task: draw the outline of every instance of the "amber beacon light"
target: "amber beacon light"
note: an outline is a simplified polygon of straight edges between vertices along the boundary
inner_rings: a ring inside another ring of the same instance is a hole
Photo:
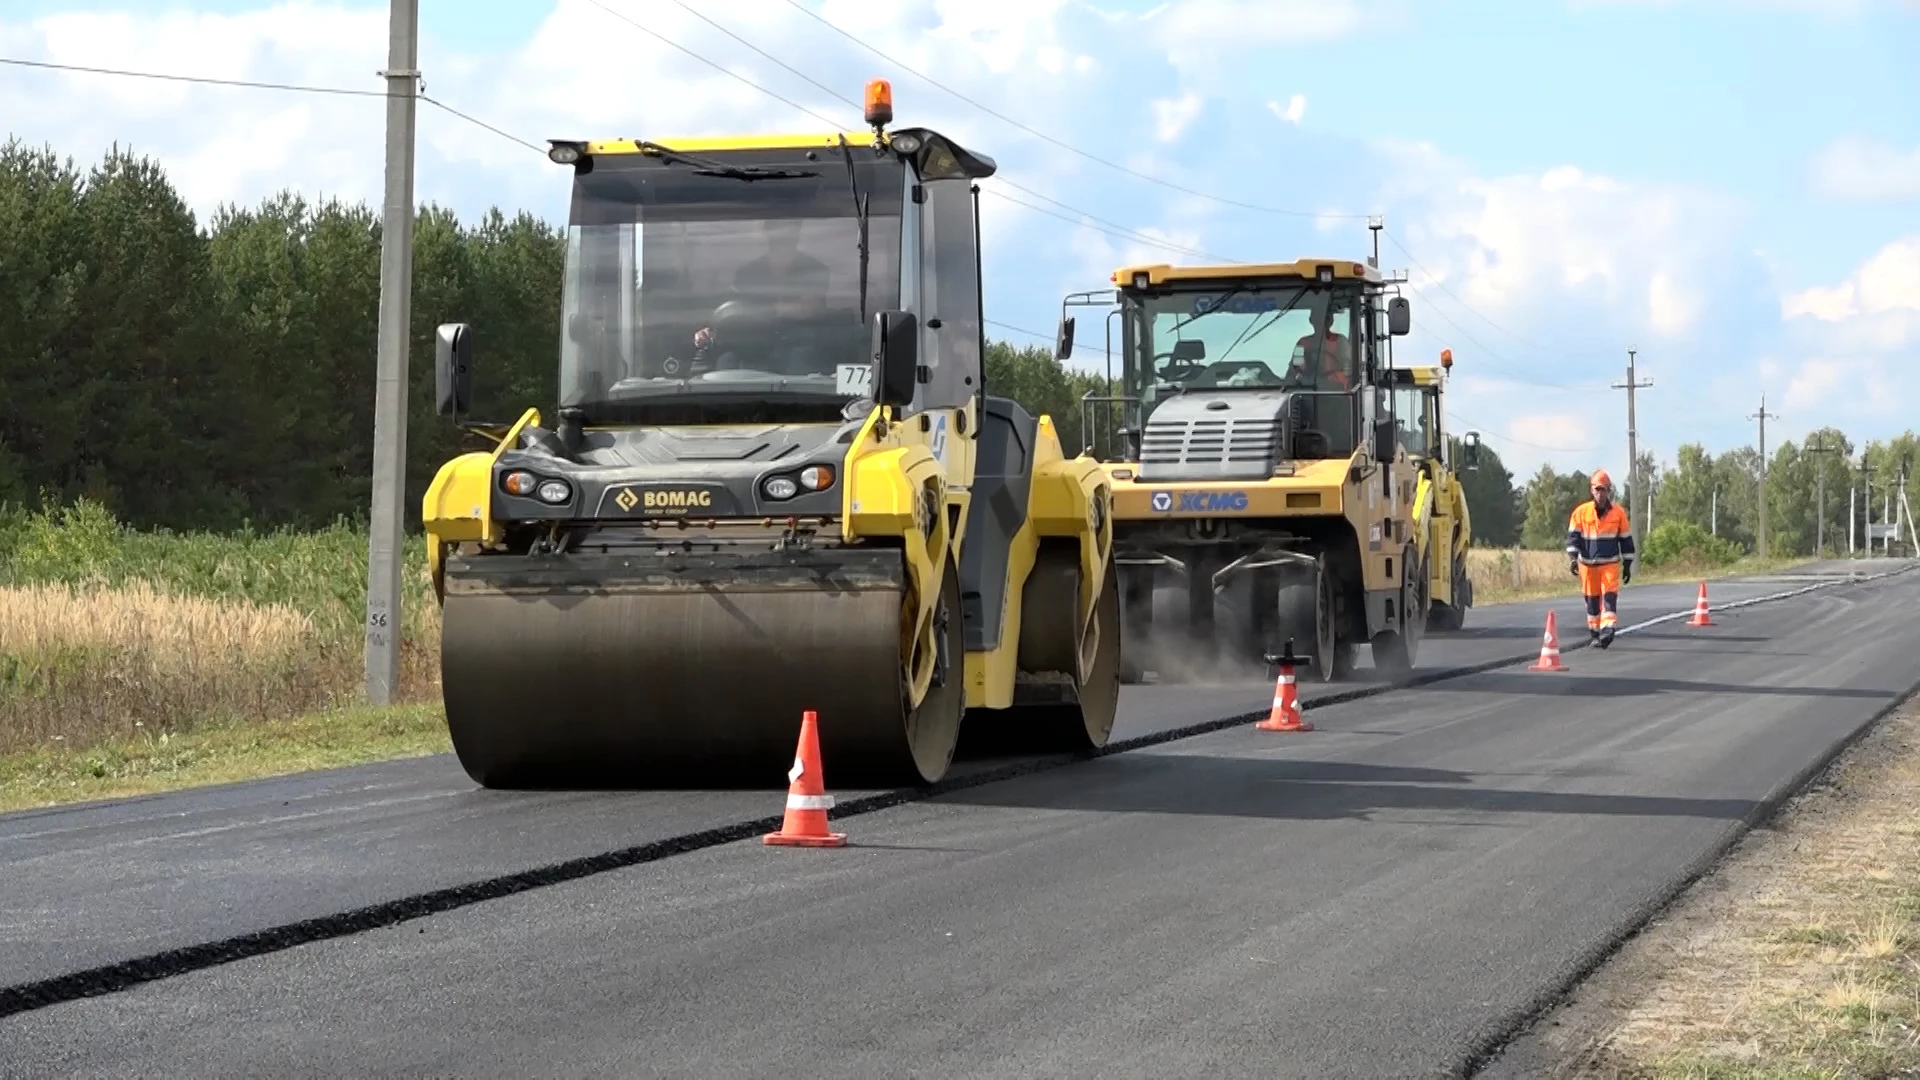
[[[890,83],[884,79],[872,79],[865,86],[865,121],[876,129],[891,122],[893,118],[893,101]]]

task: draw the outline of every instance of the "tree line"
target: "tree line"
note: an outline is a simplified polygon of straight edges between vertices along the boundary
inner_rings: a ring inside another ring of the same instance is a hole
[[[322,526],[363,519],[369,497],[381,224],[377,208],[281,192],[251,207],[224,206],[199,223],[157,162],[116,146],[85,171],[50,150],[9,140],[0,154],[0,504],[38,506],[92,499],[132,526],[193,530]],[[491,209],[472,224],[429,204],[415,221],[406,506],[416,527],[420,498],[439,464],[472,444],[432,411],[434,329],[443,321],[467,321],[482,346],[473,413],[508,418],[529,404],[550,405],[556,384],[564,230],[527,213]],[[1482,446],[1478,469],[1463,471],[1479,544],[1556,547],[1586,477],[1542,471],[1519,486],[1492,446]],[[1718,534],[1734,544],[1752,545],[1758,457],[1749,449],[1714,457],[1688,446],[1672,469],[1654,471],[1655,518],[1711,526],[1710,492],[1718,491]],[[1069,454],[1088,444],[1080,398],[1105,387],[1103,376],[1062,366],[1045,346],[989,342],[986,379],[991,390],[1052,416]],[[1814,456],[1785,441],[1773,453],[1768,480],[1773,548],[1781,554],[1812,549]],[[1844,541],[1845,473],[1864,459],[1882,482],[1912,460],[1913,435],[1856,451],[1837,431],[1824,434],[1843,453],[1830,455],[1828,533]]]

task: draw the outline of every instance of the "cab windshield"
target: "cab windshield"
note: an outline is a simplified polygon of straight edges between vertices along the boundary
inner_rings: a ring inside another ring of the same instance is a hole
[[[836,411],[866,396],[868,321],[875,310],[901,306],[900,240],[904,166],[896,159],[876,160],[870,149],[854,147],[852,170],[838,149],[818,151],[812,161],[793,153],[776,162],[621,156],[602,157],[575,181],[565,256],[559,402],[605,421],[651,405],[820,406]]]
[[[1127,393],[1138,398],[1143,422],[1162,401],[1186,392],[1240,389],[1308,392],[1304,408],[1335,443],[1335,452],[1350,442],[1354,402],[1349,395],[1360,379],[1363,300],[1357,288],[1292,283],[1276,285],[1232,285],[1145,295],[1127,294]]]

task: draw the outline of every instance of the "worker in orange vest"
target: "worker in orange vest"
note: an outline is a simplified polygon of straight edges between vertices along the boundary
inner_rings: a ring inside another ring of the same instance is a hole
[[[1592,643],[1603,649],[1611,644],[1615,636],[1618,591],[1622,585],[1630,581],[1635,550],[1629,519],[1625,509],[1613,501],[1610,475],[1603,469],[1593,472],[1590,485],[1592,498],[1573,509],[1566,538],[1570,572],[1579,578],[1588,613],[1588,627]]]

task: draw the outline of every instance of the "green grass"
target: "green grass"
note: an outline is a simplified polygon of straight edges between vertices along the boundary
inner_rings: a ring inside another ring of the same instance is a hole
[[[146,794],[450,751],[443,714],[437,705],[417,704],[384,709],[354,708],[322,712],[285,720],[208,722],[183,733],[144,734],[83,747],[51,745],[0,757],[0,812]]]

